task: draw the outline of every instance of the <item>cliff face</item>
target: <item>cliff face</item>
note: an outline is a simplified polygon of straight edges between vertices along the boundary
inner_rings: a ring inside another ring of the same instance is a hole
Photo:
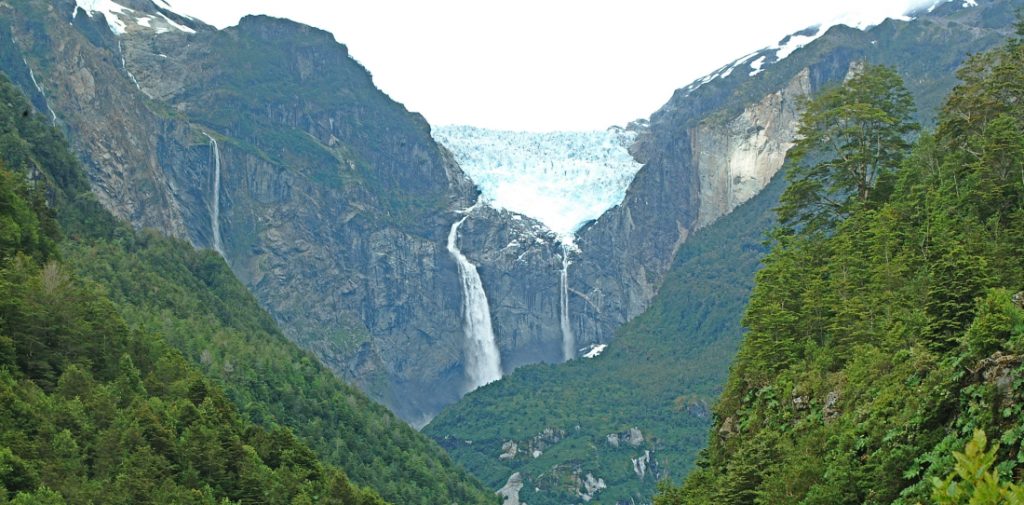
[[[23,2],[0,5],[4,22],[0,28],[0,60],[4,71],[31,96],[38,109],[53,115],[54,123],[66,127],[73,145],[90,168],[89,175],[99,200],[116,215],[140,226],[157,228],[175,236],[187,236],[188,209],[175,194],[175,182],[163,168],[157,154],[162,148],[187,153],[190,142],[182,138],[177,124],[147,107],[145,96],[137,90],[123,67],[119,42],[102,18],[90,18],[75,8],[74,2]],[[185,34],[176,30],[164,36],[180,40]]]
[[[785,88],[767,95],[756,103],[746,106],[741,114],[724,123],[716,122],[703,122],[697,127],[693,137],[700,191],[700,210],[696,226],[703,227],[711,224],[760,192],[783,165],[787,151],[792,147],[800,112],[799,101],[811,92],[809,71],[805,69],[796,75]]]
[[[694,89],[681,91],[645,124],[632,126],[642,132],[633,147],[634,156],[646,162],[631,186],[623,203],[580,232],[581,262],[571,270],[571,285],[575,286],[571,314],[582,344],[609,341],[618,327],[643,312],[657,292],[676,252],[694,230],[709,225],[761,191],[782,166],[794,137],[799,114],[798,101],[813,90],[809,68],[790,70],[783,85],[753,99],[737,95],[750,75],[710,83],[703,94]],[[729,109],[739,104],[738,113]]]
[[[541,362],[558,363],[562,357],[559,303],[561,249],[556,237],[537,221],[505,211],[500,211],[484,206],[476,211],[460,230],[460,242],[463,253],[477,266],[489,300],[496,341],[501,352],[503,370],[508,373],[522,365]]]
[[[644,311],[659,288],[678,248],[697,229],[706,227],[760,191],[781,167],[795,134],[800,98],[842,80],[862,61],[893,66],[903,73],[922,113],[922,122],[932,123],[939,98],[956,83],[955,71],[967,53],[993,46],[1005,37],[1006,19],[1012,19],[1010,2],[992,2],[976,8],[954,3],[944,4],[910,22],[889,20],[865,31],[839,25],[828,29],[810,29],[783,39],[778,46],[752,53],[679,90],[649,120],[633,123],[630,128],[640,133],[630,152],[645,165],[634,179],[622,203],[579,232],[580,260],[570,267],[570,284],[575,289],[569,303],[574,330],[581,345],[610,341],[618,327]]]

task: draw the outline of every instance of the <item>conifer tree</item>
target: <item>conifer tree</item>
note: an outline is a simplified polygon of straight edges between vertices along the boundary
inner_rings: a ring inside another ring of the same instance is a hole
[[[879,186],[898,166],[910,147],[910,135],[920,128],[913,120],[914,104],[899,75],[889,67],[868,65],[843,84],[826,91],[808,102],[798,128],[798,139],[788,155],[792,165],[786,174],[790,184],[782,196],[778,211],[781,222],[792,229],[799,227],[810,231],[831,229],[839,221],[860,205],[884,199],[885,195]]]

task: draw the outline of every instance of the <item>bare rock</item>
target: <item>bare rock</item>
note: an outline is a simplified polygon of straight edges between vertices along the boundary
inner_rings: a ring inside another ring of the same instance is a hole
[[[502,505],[527,505],[519,501],[519,494],[523,487],[524,486],[523,479],[520,473],[516,472],[511,475],[504,486],[495,493],[502,497]]]
[[[836,390],[828,393],[823,409],[823,416],[825,421],[829,421],[838,416],[840,412],[837,406],[840,396]]]

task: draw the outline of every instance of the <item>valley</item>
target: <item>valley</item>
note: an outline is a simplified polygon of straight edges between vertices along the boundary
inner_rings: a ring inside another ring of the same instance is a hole
[[[771,323],[797,336],[812,331],[787,319],[755,320],[757,307],[795,303],[767,292],[765,276],[824,270],[797,297],[844,302],[814,289],[857,290],[835,280],[843,271],[823,251],[801,249],[806,269],[781,270],[778,209],[793,200],[794,146],[800,146],[808,103],[879,66],[894,69],[914,102],[924,150],[932,133],[958,143],[957,69],[1013,42],[1020,0],[941,2],[871,26],[816,25],[742,57],[679,89],[649,117],[601,130],[532,132],[434,125],[388,96],[334,34],[284,19],[254,14],[220,30],[159,0],[18,0],[0,3],[0,61],[7,107],[0,147],[5,175],[42,187],[41,196],[11,182],[17,201],[35,202],[32,213],[11,217],[22,229],[52,227],[53,254],[43,242],[16,242],[8,256],[33,256],[32,266],[0,257],[0,290],[43,281],[58,262],[116,315],[119,326],[82,333],[92,340],[109,331],[135,335],[110,352],[134,359],[141,371],[73,356],[44,373],[24,363],[37,330],[23,302],[0,308],[0,362],[8,396],[28,403],[35,389],[73,403],[56,381],[72,380],[83,366],[106,383],[141,374],[132,401],[200,408],[206,396],[156,386],[173,356],[175,381],[201,381],[235,424],[220,435],[238,450],[209,458],[250,458],[246,472],[262,472],[288,500],[317,492],[345,503],[488,503],[544,505],[570,503],[753,503],[755,494],[785,504],[786,490],[764,484],[778,478],[801,482],[807,503],[865,502],[869,493],[815,495],[806,490],[828,487],[787,450],[814,446],[778,426],[796,416],[822,445],[830,419],[779,413],[773,394],[841,403],[846,360],[826,363],[832,340],[809,336],[798,353],[775,340]],[[985,265],[985,288],[1013,289],[1017,189],[954,172],[953,192],[978,185],[976,200],[995,203],[962,225],[997,250],[967,249]],[[201,495],[202,499],[256,504],[243,487],[188,479],[197,463],[149,432],[114,449],[116,454],[153,451],[177,465],[162,491]],[[931,426],[927,440],[943,440],[942,455],[964,444],[975,425],[1018,431],[1013,422],[968,421],[969,399],[950,417],[926,419],[958,428],[957,437]],[[984,118],[985,138],[964,140],[962,150],[1016,153],[1018,123]],[[45,491],[5,480],[6,448],[28,447],[21,432],[0,426],[0,504],[22,491]],[[811,304],[797,315],[841,335],[863,318]],[[78,481],[53,481],[69,504],[104,485],[91,466]],[[904,480],[948,474],[951,457],[929,466],[918,453],[896,459],[915,468]],[[56,472],[52,456],[33,446],[27,465],[34,483]],[[955,276],[918,278],[901,271],[922,301]],[[924,500],[928,483],[897,483],[886,480],[886,504],[900,494]],[[75,442],[94,455],[101,448],[89,420],[68,430]],[[1012,77],[989,95],[1016,122]],[[807,361],[805,374],[765,363],[760,354],[786,349],[785,364]],[[921,186],[896,178],[871,182],[918,198]],[[885,331],[914,333],[922,321],[892,316]],[[1000,458],[1018,457],[1019,437],[1005,430]],[[939,241],[928,232],[881,223],[878,230]],[[737,467],[743,459],[772,461],[778,475]],[[928,172],[912,173],[945,188],[945,165]],[[996,307],[1001,295],[976,287],[963,307],[987,296]],[[175,414],[164,414],[164,431],[191,426]],[[907,270],[929,263],[901,249]],[[995,158],[962,159],[934,158],[979,167]],[[783,383],[736,374],[779,373]],[[993,353],[1016,356],[1017,347],[989,345]],[[310,460],[282,462],[282,447]],[[1019,477],[1019,464],[1003,463],[1000,472]],[[123,422],[142,411],[125,404]],[[893,354],[919,352],[891,342]],[[833,454],[831,470],[849,462]]]

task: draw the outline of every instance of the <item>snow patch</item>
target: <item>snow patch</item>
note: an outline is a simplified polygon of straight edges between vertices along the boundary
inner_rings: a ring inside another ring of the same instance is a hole
[[[825,33],[826,30],[819,26],[813,34],[809,35],[791,35],[783,39],[783,40],[777,48],[776,55],[777,61],[784,59],[798,49],[806,45],[815,40]]]
[[[753,71],[748,74],[753,77],[764,70],[763,66],[766,60],[766,56],[762,55],[752,62],[751,61],[750,67]]]
[[[602,354],[608,346],[607,344],[599,344],[591,346],[590,350],[583,354],[583,358],[594,358]]]
[[[597,218],[607,210],[621,203],[628,187],[641,165],[634,160],[626,148],[635,140],[636,133],[614,128],[605,131],[540,133],[490,130],[467,126],[446,126],[433,128],[433,138],[451,150],[460,166],[477,185],[489,206],[521,214],[536,219],[557,235],[562,244],[571,244],[575,233],[582,225]]]
[[[110,29],[117,36],[125,34],[128,28],[127,22],[131,22],[135,25],[152,30],[159,34],[168,32],[172,29],[191,34],[196,34],[195,30],[172,20],[162,13],[157,12],[156,16],[138,13],[134,10],[119,4],[111,0],[76,0],[76,5],[72,15],[73,20],[81,8],[90,18],[95,14],[101,14],[107,22]],[[171,7],[165,2],[158,2],[162,6]]]
[[[162,13],[157,14],[169,25],[173,28],[185,33],[191,34],[195,34],[196,31],[184,25],[178,23],[172,20],[168,17]]]
[[[102,14],[107,22],[110,29],[115,35],[123,35],[127,27],[126,23],[121,19],[121,15],[126,15],[135,11],[110,0],[76,0],[76,14],[79,7],[90,17],[97,13]]]

